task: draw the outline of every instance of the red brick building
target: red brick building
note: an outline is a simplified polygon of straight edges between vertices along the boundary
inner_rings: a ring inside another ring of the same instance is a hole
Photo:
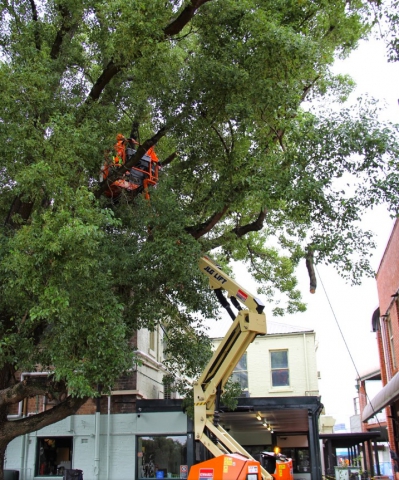
[[[370,429],[373,424],[373,420],[379,412],[385,409],[389,444],[392,455],[399,455],[399,375],[398,371],[399,363],[399,220],[396,220],[376,276],[379,302],[379,307],[374,313],[372,319],[373,330],[377,336],[380,365],[380,374],[383,388],[371,399],[366,398],[365,386],[364,382],[360,382],[359,389],[359,403],[364,430]],[[398,466],[397,462],[393,462],[393,466],[397,472]]]

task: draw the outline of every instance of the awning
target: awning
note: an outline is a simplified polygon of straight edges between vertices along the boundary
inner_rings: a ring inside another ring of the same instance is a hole
[[[387,406],[392,404],[399,399],[399,371],[378,393],[366,406],[363,411],[362,416],[362,421],[365,422],[372,417],[377,413]]]

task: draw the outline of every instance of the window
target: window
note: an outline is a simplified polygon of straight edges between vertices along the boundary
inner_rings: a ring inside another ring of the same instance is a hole
[[[390,315],[381,315],[381,334],[383,345],[384,356],[387,379],[389,380],[393,377],[394,371],[396,367],[395,356],[392,327],[391,319]]]
[[[181,466],[187,466],[187,436],[149,436],[147,437],[138,437],[138,449],[137,454],[138,478],[139,480],[151,478],[153,479],[164,478],[171,478],[180,479]]]
[[[164,375],[162,382],[163,382],[163,391],[164,399],[169,399],[176,398],[175,391],[176,393],[174,382],[174,377],[170,375]]]
[[[248,382],[247,359],[247,353],[244,353],[239,361],[236,366],[231,376],[232,381],[239,383],[243,391],[248,389]]]
[[[293,473],[310,473],[311,470],[310,465],[309,448],[282,448],[281,453],[289,458],[291,458],[293,462]]]
[[[156,348],[156,332],[154,331],[150,331],[149,342],[149,349],[154,352],[155,352]]]
[[[392,324],[391,317],[389,317],[387,322],[389,341],[390,347],[390,351],[393,369],[396,370],[396,359],[394,343],[394,337],[392,328]]]
[[[277,351],[270,351],[271,366],[271,370],[272,386],[275,387],[289,386],[289,380],[288,357],[288,350],[281,350]]]
[[[150,331],[149,330],[149,334],[148,341],[149,341],[148,348],[148,352],[154,359],[159,360],[159,351],[158,347],[159,335],[158,329],[155,325],[154,330]]]
[[[64,476],[64,469],[70,469],[72,463],[73,437],[46,437],[37,439],[37,449],[36,466],[35,470],[37,475],[44,476],[49,475],[53,476],[55,475]]]

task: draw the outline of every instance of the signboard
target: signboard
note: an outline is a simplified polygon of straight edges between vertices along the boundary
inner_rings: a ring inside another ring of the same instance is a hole
[[[200,468],[199,473],[199,480],[217,480],[215,479],[214,478],[214,469],[212,468]]]
[[[188,466],[186,465],[180,465],[180,478],[182,479],[186,479],[188,475]]]

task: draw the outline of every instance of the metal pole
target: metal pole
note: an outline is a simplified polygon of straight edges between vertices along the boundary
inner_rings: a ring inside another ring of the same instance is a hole
[[[380,467],[378,453],[378,446],[376,441],[373,442],[374,450],[375,461],[377,473],[378,477],[379,476],[381,475],[380,471]]]
[[[315,418],[316,416],[314,412],[310,409],[308,409],[308,428],[309,448],[311,467],[311,476],[312,480],[322,480],[321,469],[320,448],[320,444],[318,436],[318,427],[317,422]]]

